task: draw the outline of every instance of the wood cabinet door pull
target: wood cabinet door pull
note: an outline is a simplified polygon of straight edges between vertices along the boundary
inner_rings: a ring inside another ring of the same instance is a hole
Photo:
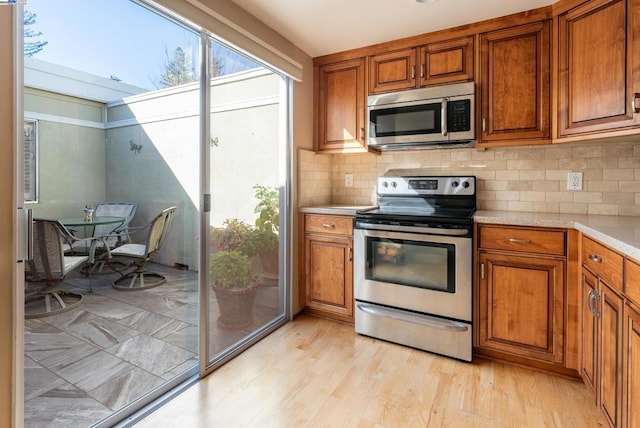
[[[480,266],[480,275],[481,279],[485,279],[485,267],[484,263],[481,263]]]
[[[602,258],[598,256],[595,254],[591,254],[587,257],[591,260],[595,262],[600,263],[602,262]]]
[[[529,239],[523,239],[513,238],[509,238],[509,241],[513,243],[516,243],[527,244],[531,242]]]
[[[412,81],[414,78],[415,80],[415,71],[416,69],[414,64],[412,67],[411,76]]]
[[[335,228],[335,225],[330,223],[323,223],[320,225],[324,228]]]
[[[634,93],[632,99],[632,109],[634,113],[640,113],[640,93]]]
[[[348,257],[349,261],[353,261],[353,249],[350,247],[348,250]]]
[[[421,64],[420,77],[423,78],[424,78],[425,66],[424,64]]]

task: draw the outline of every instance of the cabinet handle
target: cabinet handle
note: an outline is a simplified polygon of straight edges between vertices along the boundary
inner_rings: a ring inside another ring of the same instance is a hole
[[[324,228],[335,228],[335,225],[333,224],[327,223],[323,223],[320,225]]]
[[[482,132],[486,132],[486,119],[484,118],[482,118]]]
[[[595,254],[591,254],[587,257],[591,260],[597,263],[601,263],[602,262],[602,258],[601,258]]]
[[[634,113],[640,113],[640,93],[634,93],[632,99],[632,109]]]
[[[361,127],[360,130],[360,140],[363,141],[364,141],[365,137],[365,131],[364,127]]]
[[[588,307],[589,311],[593,313],[591,314],[595,314],[595,311],[593,299],[595,295],[595,291],[594,290],[590,290],[588,294],[588,301],[587,299]]]
[[[348,257],[349,261],[353,261],[353,249],[350,247],[349,246],[348,253]]]
[[[593,313],[596,318],[600,317],[600,312],[598,308],[598,302],[600,298],[599,294],[596,292],[592,290],[593,292]]]
[[[480,266],[480,275],[481,279],[485,279],[485,267],[484,263],[481,263]]]
[[[420,77],[423,78],[424,78],[425,70],[425,65],[423,64],[421,64]]]
[[[411,76],[412,81],[414,78],[415,80],[415,71],[416,69],[414,64],[412,67]]]
[[[527,244],[531,242],[529,239],[523,239],[513,238],[509,238],[509,241],[513,243],[516,243]]]

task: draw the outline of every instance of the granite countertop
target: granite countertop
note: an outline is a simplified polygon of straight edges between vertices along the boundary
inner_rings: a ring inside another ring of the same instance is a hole
[[[640,217],[628,216],[613,216],[524,212],[479,210],[475,213],[474,221],[480,223],[488,223],[510,225],[573,228],[615,249],[624,254],[634,258],[640,261]],[[374,207],[372,206],[335,205],[321,205],[319,206],[301,207],[298,211],[303,213],[354,216],[356,211]]]
[[[304,207],[298,208],[299,212],[306,213],[317,214],[340,215],[344,215],[355,216],[356,211],[371,208],[374,206],[365,206],[343,205],[321,205],[319,206]]]
[[[640,217],[628,216],[614,216],[542,213],[503,211],[481,211],[476,212],[473,220],[479,223],[489,223],[509,225],[535,226],[550,227],[573,228],[619,251],[624,254],[640,260]]]

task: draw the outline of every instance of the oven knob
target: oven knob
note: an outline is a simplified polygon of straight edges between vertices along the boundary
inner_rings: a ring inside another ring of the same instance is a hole
[[[397,182],[393,181],[392,183],[391,181],[391,185],[393,188],[397,188]]]
[[[462,184],[464,188],[469,188],[470,184],[468,181],[464,181]]]
[[[451,184],[453,188],[457,188],[459,186],[459,182],[457,181],[453,181]]]
[[[386,188],[389,186],[388,182],[384,181],[383,183],[382,181],[382,186]]]

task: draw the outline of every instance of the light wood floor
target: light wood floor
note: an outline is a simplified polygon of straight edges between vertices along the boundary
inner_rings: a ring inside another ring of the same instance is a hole
[[[526,369],[478,359],[472,363],[466,363],[356,335],[350,326],[307,316],[303,316],[283,327],[191,388],[139,423],[136,427],[399,427],[574,427],[578,428],[606,426],[582,383]]]

